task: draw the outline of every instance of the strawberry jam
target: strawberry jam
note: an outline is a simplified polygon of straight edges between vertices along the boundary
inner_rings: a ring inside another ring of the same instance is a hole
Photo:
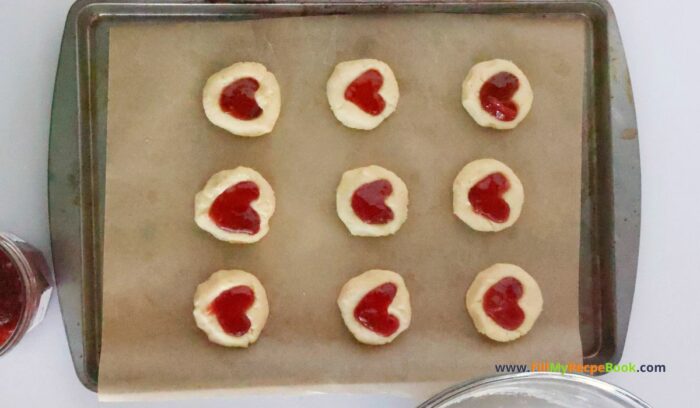
[[[222,91],[219,101],[219,105],[223,111],[240,120],[252,120],[257,118],[262,115],[263,111],[256,101],[255,96],[256,92],[259,88],[259,84],[257,80],[251,77],[246,77],[237,80],[225,87]]]
[[[354,318],[361,324],[368,329],[385,337],[389,337],[398,330],[400,324],[399,319],[388,313],[388,308],[396,295],[397,291],[397,287],[394,283],[388,282],[375,288],[367,293],[360,301],[354,309]]]
[[[480,100],[483,109],[500,121],[512,121],[518,116],[518,105],[511,99],[519,88],[519,81],[516,76],[508,72],[500,72],[488,79],[482,86],[480,92]]]
[[[219,294],[209,307],[209,312],[215,315],[222,329],[228,334],[238,337],[242,336],[250,330],[251,323],[246,314],[247,310],[252,306],[255,300],[254,292],[249,286],[242,285],[233,287]]]
[[[363,73],[350,83],[346,89],[344,95],[345,99],[353,103],[365,112],[371,115],[376,116],[382,113],[385,107],[385,101],[379,93],[384,81],[382,74],[377,69],[369,69]]]
[[[487,176],[475,184],[469,191],[468,198],[474,212],[481,215],[494,222],[499,223],[503,223],[508,220],[510,213],[510,206],[502,197],[505,192],[509,190],[510,184],[507,178],[502,173],[498,172]]]
[[[387,180],[383,179],[379,179],[361,186],[354,192],[351,201],[351,206],[355,214],[363,221],[368,224],[386,224],[394,219],[394,214],[391,208],[386,205],[385,200],[392,194],[393,190],[392,184]]]
[[[51,272],[42,253],[36,248],[12,234],[0,232],[0,355],[5,354],[21,341],[25,334],[43,320],[52,292],[51,283]]]
[[[515,330],[521,326],[525,318],[525,312],[519,307],[518,300],[523,296],[523,287],[520,281],[513,277],[505,277],[490,287],[483,297],[483,308],[486,314],[501,327],[507,330]]]
[[[209,211],[209,216],[218,227],[226,231],[254,235],[260,230],[260,215],[251,207],[251,203],[259,198],[260,192],[257,184],[251,181],[242,181],[228,188],[217,197],[212,204]]]
[[[24,297],[24,289],[21,277],[18,269],[16,265],[4,251],[0,248],[0,346],[4,345],[13,334],[17,327],[26,301]]]

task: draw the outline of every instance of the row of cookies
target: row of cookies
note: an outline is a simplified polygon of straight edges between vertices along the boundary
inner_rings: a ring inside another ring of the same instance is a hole
[[[263,238],[269,230],[269,222],[275,210],[276,200],[272,187],[260,173],[248,167],[239,167],[232,170],[224,170],[213,175],[195,198],[194,219],[198,226],[218,239],[233,243],[254,243]],[[337,214],[352,235],[369,237],[386,236],[396,233],[407,219],[409,199],[407,186],[401,178],[391,171],[379,166],[372,165],[347,171],[343,174],[336,192],[336,204]],[[453,213],[468,225],[479,231],[500,231],[514,224],[519,217],[524,200],[524,189],[517,175],[506,165],[493,159],[480,159],[467,164],[459,173],[453,182]]]
[[[194,298],[194,316],[197,326],[206,333],[210,341],[227,347],[247,347],[258,339],[267,321],[270,309],[267,294],[262,284],[253,274],[240,270],[222,270],[213,274],[209,279],[198,286]],[[520,267],[510,264],[496,264],[478,274],[466,292],[465,306],[477,330],[484,335],[496,341],[503,342],[513,341],[530,331],[542,311],[543,301],[540,289],[536,281]],[[412,314],[409,291],[403,278],[396,272],[374,268],[351,279],[343,286],[337,299],[337,304],[346,327],[359,342],[371,345],[388,344],[409,328]]]
[[[265,66],[256,62],[238,62],[216,73],[209,78],[203,89],[203,105],[206,116],[214,124],[238,136],[255,137],[270,133],[276,124],[281,108],[281,91],[275,75],[267,70]],[[378,126],[397,109],[399,98],[399,86],[392,70],[386,63],[375,59],[361,59],[342,62],[337,65],[327,81],[326,90],[329,105],[336,118],[344,125],[352,129],[371,130]],[[511,61],[497,59],[478,63],[470,70],[462,84],[462,105],[479,125],[499,129],[514,129],[527,115],[533,102],[533,92],[526,75]]]

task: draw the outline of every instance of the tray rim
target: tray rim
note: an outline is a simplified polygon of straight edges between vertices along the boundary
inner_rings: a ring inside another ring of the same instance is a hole
[[[413,11],[446,11],[452,7],[468,13],[550,13],[583,14],[591,20],[597,33],[604,36],[605,49],[593,49],[607,56],[603,62],[593,56],[595,66],[605,74],[598,77],[606,104],[594,105],[588,132],[609,134],[609,146],[588,146],[598,150],[602,160],[597,165],[601,182],[591,184],[592,194],[609,194],[612,206],[601,211],[610,225],[592,232],[596,239],[593,245],[609,244],[608,256],[594,258],[592,267],[612,284],[599,288],[602,304],[615,312],[602,330],[600,348],[594,355],[583,358],[586,363],[618,362],[622,355],[631,309],[637,265],[641,211],[641,181],[636,120],[631,86],[620,35],[612,9],[606,0],[536,0],[490,1],[469,0],[439,1],[406,0],[388,3],[381,0],[363,0],[332,2],[320,1],[253,1],[216,3],[205,1],[78,0],[67,15],[56,79],[52,109],[49,160],[49,204],[52,250],[60,303],[72,358],[78,377],[86,388],[96,391],[99,360],[100,305],[101,249],[101,223],[99,216],[100,196],[99,170],[91,158],[100,151],[93,137],[95,122],[91,109],[95,70],[91,64],[90,43],[94,41],[95,29],[106,17],[189,17],[204,18],[230,15],[268,13],[264,17],[290,15],[331,14],[359,12],[402,12],[405,7]],[[153,8],[147,14],[139,10],[140,6]],[[76,160],[64,160],[66,155]]]

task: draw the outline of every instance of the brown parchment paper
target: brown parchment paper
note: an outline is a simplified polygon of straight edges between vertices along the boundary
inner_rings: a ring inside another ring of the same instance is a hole
[[[494,363],[530,363],[534,361],[580,361],[578,293],[581,152],[585,38],[584,21],[568,19],[422,14],[418,15],[310,17],[215,23],[128,24],[111,29],[110,44],[102,350],[98,384],[102,399],[171,395],[175,392],[262,391],[294,386],[301,390],[348,389],[394,390],[385,384],[399,384],[421,397],[446,383],[494,373]],[[255,245],[237,246],[218,241],[193,223],[193,197],[213,173],[241,165],[253,167],[262,173],[276,190],[277,206],[268,236]],[[210,343],[191,318],[194,287],[218,269],[244,269],[257,275],[266,287],[272,313],[258,343],[248,349],[228,349]],[[209,75],[237,61],[262,61],[276,76],[282,89],[282,112],[273,133],[259,138],[237,138],[207,122],[201,104],[201,90]],[[509,344],[493,343],[477,333],[464,308],[464,293],[477,272],[497,262],[517,263],[532,274],[541,285],[545,302],[544,311],[530,335]],[[404,275],[411,295],[413,319],[410,329],[389,346],[373,347],[357,344],[342,323],[335,301],[340,287],[350,278],[370,268],[391,269]],[[407,183],[410,196],[409,219],[395,236],[384,238],[352,238],[335,213],[335,189],[344,170],[376,163],[394,171]],[[491,156],[510,165],[523,181],[526,197],[522,215],[514,227],[498,233],[475,233],[452,214],[452,181],[468,161]],[[344,128],[334,117],[326,101],[325,84],[336,62],[367,57],[382,59],[394,69],[402,93],[396,112],[376,130],[365,132]],[[500,132],[478,127],[461,106],[461,83],[472,64],[495,57],[514,60],[529,77],[536,97],[529,117],[514,131]]]

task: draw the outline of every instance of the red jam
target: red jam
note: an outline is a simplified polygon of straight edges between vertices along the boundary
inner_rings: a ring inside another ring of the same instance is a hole
[[[25,303],[23,286],[19,271],[14,263],[4,251],[0,248],[0,346],[6,343],[15,331],[18,325]]]
[[[483,109],[501,121],[512,121],[518,116],[518,105],[511,99],[519,88],[519,81],[516,76],[508,72],[501,72],[488,79],[482,86],[480,92],[480,99]]]
[[[360,186],[353,194],[351,201],[351,205],[355,214],[363,221],[368,224],[386,224],[394,219],[394,215],[392,209],[386,205],[385,200],[393,193],[393,188],[390,182],[384,179],[380,179]]]
[[[365,327],[385,337],[389,337],[398,330],[400,323],[396,317],[388,313],[388,308],[397,293],[397,288],[395,284],[388,282],[375,288],[367,293],[360,301],[354,309],[354,316],[357,321]]]
[[[523,287],[520,281],[513,277],[505,277],[488,289],[483,298],[483,308],[487,315],[501,327],[507,330],[515,330],[522,325],[525,318],[525,312],[519,307],[518,300],[523,296]]]
[[[209,307],[209,312],[215,315],[222,329],[228,334],[238,337],[242,336],[248,332],[251,326],[251,323],[245,312],[254,304],[255,298],[254,291],[248,286],[242,285],[233,287],[219,294]]]
[[[349,84],[345,91],[345,99],[353,103],[365,112],[371,115],[376,116],[382,113],[385,107],[385,101],[379,92],[383,84],[383,77],[379,71],[375,69],[369,69],[356,78],[354,81]]]
[[[241,120],[251,120],[259,117],[264,112],[255,99],[255,93],[259,88],[259,84],[257,80],[251,77],[246,77],[237,80],[225,87],[222,91],[219,101],[221,109],[234,117]]]
[[[508,220],[510,213],[510,208],[508,204],[502,197],[505,192],[509,190],[510,186],[508,179],[501,173],[497,172],[487,176],[474,185],[469,191],[468,196],[469,201],[474,211],[492,221],[498,223],[502,223]]]
[[[36,248],[10,233],[0,232],[0,356],[8,352],[16,346],[28,332],[43,320],[52,291],[51,284],[51,272],[42,253]]]
[[[209,216],[218,227],[229,232],[242,233],[253,235],[259,231],[260,227],[260,215],[251,207],[251,203],[259,198],[260,193],[257,184],[251,181],[242,181],[228,188],[215,199],[209,211]]]

